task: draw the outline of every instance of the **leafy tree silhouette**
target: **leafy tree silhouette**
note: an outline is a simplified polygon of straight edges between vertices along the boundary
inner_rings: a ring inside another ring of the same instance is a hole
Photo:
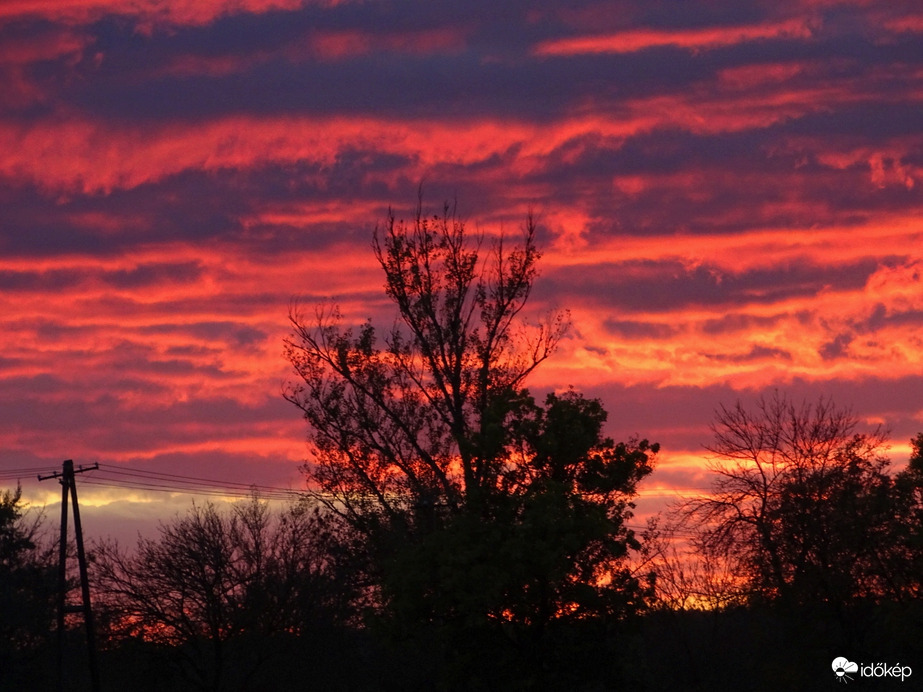
[[[884,454],[886,435],[879,429],[867,434],[856,433],[856,416],[825,399],[797,405],[778,392],[748,410],[740,403],[719,410],[712,428],[715,437],[708,449],[713,455],[710,464],[717,476],[710,495],[692,500],[682,508],[697,530],[698,547],[704,555],[732,562],[751,599],[798,605],[825,603],[838,607],[860,600],[891,596],[883,567],[895,549],[899,508],[894,505],[899,494],[895,479],[888,473],[890,462]]]
[[[918,602],[923,592],[923,433],[918,433],[910,442],[912,451],[907,467],[896,475],[889,501],[892,519],[888,527],[888,538],[880,565],[879,589],[893,600],[901,602]]]
[[[374,238],[374,254],[385,274],[385,293],[397,309],[397,321],[382,339],[369,321],[355,331],[342,328],[336,307],[321,307],[311,320],[295,306],[290,315],[293,333],[286,343],[286,354],[299,378],[284,393],[307,419],[313,459],[304,468],[318,499],[344,520],[366,560],[365,577],[378,618],[396,638],[415,639],[446,684],[474,684],[473,675],[537,676],[553,665],[550,645],[565,623],[615,622],[644,606],[651,586],[627,569],[625,558],[639,543],[627,525],[637,484],[649,472],[658,446],[641,439],[617,444],[602,434],[606,413],[601,404],[571,390],[537,403],[523,384],[530,373],[551,355],[569,325],[566,313],[554,313],[538,325],[527,326],[521,316],[537,274],[536,226],[531,216],[525,222],[522,242],[511,248],[501,237],[483,258],[481,238],[472,239],[448,203],[439,215],[424,215],[421,204],[409,224],[390,216]]]
[[[39,674],[38,655],[47,655],[48,637],[55,611],[56,576],[51,546],[42,547],[39,537],[42,515],[32,513],[24,507],[21,498],[21,488],[0,492],[0,689],[24,689],[30,685],[43,683]]]

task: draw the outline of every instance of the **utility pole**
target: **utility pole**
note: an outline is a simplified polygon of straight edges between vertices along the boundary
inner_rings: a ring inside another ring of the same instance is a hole
[[[58,477],[62,486],[62,507],[59,554],[58,605],[57,613],[58,675],[58,690],[64,690],[65,613],[82,613],[85,625],[88,651],[88,659],[92,691],[96,692],[100,690],[95,641],[94,621],[91,605],[88,575],[76,489],[75,474],[98,469],[98,463],[90,467],[80,466],[76,471],[72,460],[65,460],[62,465],[62,471],[45,476],[38,475],[39,482]],[[82,598],[82,605],[67,605],[65,601],[66,584],[67,536],[68,496],[72,504]]]

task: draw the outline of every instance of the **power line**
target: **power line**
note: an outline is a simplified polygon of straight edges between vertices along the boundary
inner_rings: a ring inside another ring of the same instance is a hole
[[[47,474],[54,472],[56,466],[35,466],[33,467],[20,467],[0,470],[0,480],[18,480],[29,476]]]
[[[223,481],[195,476],[190,476],[121,467],[105,464],[100,466],[106,473],[124,476],[130,476],[161,481],[168,483],[177,483],[183,485],[217,487],[233,489],[235,488],[249,491],[252,488],[269,491],[286,492],[297,492],[290,488],[286,488],[252,483],[246,483],[230,481]]]
[[[286,500],[298,499],[305,491],[275,486],[212,479],[199,476],[191,476],[106,464],[101,464],[99,473],[91,479],[87,479],[86,484],[102,487],[143,491],[226,497],[245,498],[251,497],[254,492],[267,499]]]
[[[281,500],[296,499],[301,493],[295,490],[279,491],[268,491],[255,485],[249,492],[240,488],[204,487],[192,487],[175,484],[164,484],[109,478],[102,475],[96,479],[85,481],[85,485],[91,485],[117,489],[207,496],[245,498],[252,497],[254,490],[260,498]]]
[[[252,483],[239,482],[141,469],[121,464],[97,464],[98,471],[92,477],[84,479],[83,484],[117,489],[237,498],[250,498],[255,491],[261,498],[279,500],[293,500],[304,494],[307,490]],[[37,476],[54,476],[56,466],[28,466],[0,470],[0,483],[11,481],[17,482]]]

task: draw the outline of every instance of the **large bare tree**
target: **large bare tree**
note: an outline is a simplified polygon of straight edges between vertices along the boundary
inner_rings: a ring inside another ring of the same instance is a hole
[[[542,323],[526,329],[518,319],[531,293],[538,259],[533,218],[527,218],[521,242],[512,248],[501,237],[483,257],[479,238],[474,243],[448,204],[441,215],[425,216],[421,206],[410,224],[391,216],[374,237],[374,254],[385,274],[385,292],[397,308],[398,320],[382,339],[370,322],[356,329],[342,329],[336,307],[320,307],[311,318],[296,308],[291,311],[292,336],[286,341],[286,355],[300,378],[285,391],[286,398],[302,410],[310,428],[313,457],[307,468],[308,476],[327,503],[359,524],[375,515],[390,521],[407,515],[409,509],[440,506],[452,509],[481,502],[499,486],[508,467],[504,431],[526,377],[551,354],[567,327],[566,314],[558,313]]]

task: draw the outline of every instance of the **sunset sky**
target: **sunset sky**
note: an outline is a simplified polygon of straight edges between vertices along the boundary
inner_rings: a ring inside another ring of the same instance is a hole
[[[516,233],[529,209],[536,212],[544,254],[531,308],[538,317],[554,307],[570,309],[574,328],[555,356],[529,383],[535,394],[570,385],[605,402],[612,437],[647,436],[665,448],[640,508],[651,512],[671,494],[708,486],[702,451],[715,407],[779,388],[798,400],[825,395],[852,409],[866,427],[881,423],[891,428],[895,464],[906,462],[910,437],[923,429],[923,11],[919,0],[516,1],[98,0],[3,0],[0,14],[0,487],[13,487],[20,472],[27,499],[52,510],[61,488],[36,481],[31,470],[59,468],[63,459],[297,489],[305,453],[305,423],[280,394],[291,370],[282,355],[289,303],[337,299],[348,321],[392,322],[370,246],[372,230],[391,208],[407,216],[422,182],[427,203],[457,198],[460,215],[483,234]],[[78,484],[92,532],[183,511],[191,497],[86,485]]]

